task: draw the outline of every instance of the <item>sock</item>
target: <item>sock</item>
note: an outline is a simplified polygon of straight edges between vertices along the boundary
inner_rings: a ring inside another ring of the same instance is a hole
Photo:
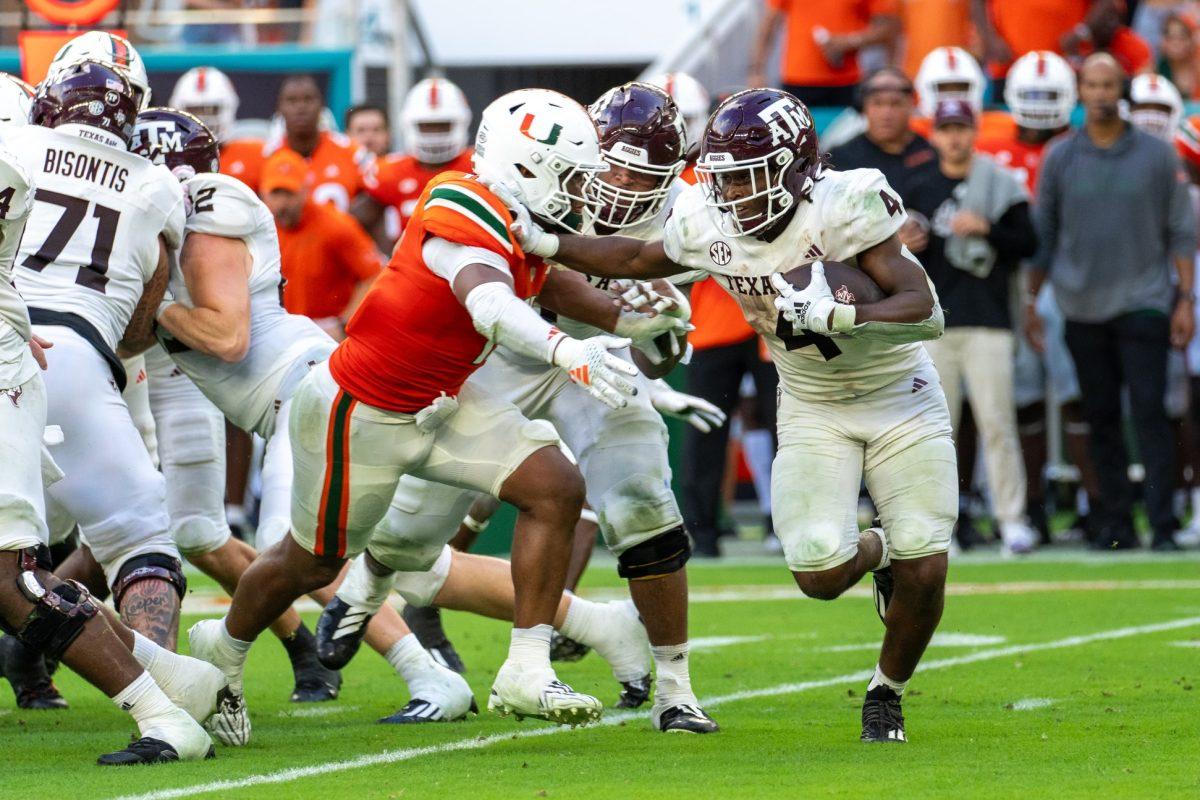
[[[385,659],[402,678],[407,683],[411,683],[430,668],[432,659],[428,652],[421,646],[415,634],[409,633],[393,645],[385,655]]]
[[[880,686],[886,686],[892,689],[898,696],[902,696],[908,681],[896,681],[886,676],[877,664],[874,675],[869,683],[867,690],[868,692]]]
[[[316,656],[316,646],[315,637],[302,621],[295,631],[289,636],[280,640],[286,651],[290,660],[294,666],[298,662],[308,662],[314,660]]]
[[[236,693],[240,693],[242,689],[242,673],[249,650],[253,643],[236,639],[229,634],[225,619],[222,619],[217,643],[219,661],[218,665],[225,673],[231,689]]]
[[[111,700],[115,705],[131,714],[142,733],[167,718],[174,718],[183,712],[170,701],[159,686],[154,681],[149,672],[144,672]]]
[[[365,555],[361,555],[353,560],[345,578],[337,593],[338,597],[355,608],[366,609],[373,614],[384,604],[395,583],[395,572],[383,577],[376,575],[366,566]]]
[[[598,608],[598,604],[572,595],[563,624],[559,629],[562,635],[581,643],[590,645],[593,624]]]
[[[651,646],[651,650],[656,667],[658,685],[655,695],[655,704],[661,706],[669,706],[684,703],[697,704],[696,698],[690,684],[689,659],[689,644],[685,642],[677,645]]]
[[[529,670],[551,669],[549,658],[549,646],[553,628],[548,624],[540,624],[530,628],[513,628],[512,633],[508,661]]]
[[[751,474],[753,483],[761,512],[765,515],[771,515],[771,471],[775,453],[775,444],[770,430],[764,429],[746,430],[741,437],[741,443]]]

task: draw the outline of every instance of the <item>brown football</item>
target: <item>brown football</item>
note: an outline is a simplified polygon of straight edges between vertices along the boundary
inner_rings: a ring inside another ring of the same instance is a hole
[[[885,298],[883,290],[862,270],[839,262],[823,261],[825,276],[834,297],[838,302],[848,304],[877,302]],[[808,286],[811,275],[811,263],[790,270],[783,277],[797,289],[803,289]]]

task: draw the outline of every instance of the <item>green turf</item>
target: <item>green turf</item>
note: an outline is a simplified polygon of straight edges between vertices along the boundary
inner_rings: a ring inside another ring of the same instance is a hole
[[[1200,649],[1172,644],[1200,640],[1199,622],[1184,628],[995,658],[918,673],[905,700],[910,744],[868,747],[856,741],[863,680],[722,703],[711,708],[725,731],[712,737],[664,736],[651,731],[643,716],[610,726],[527,736],[553,727],[484,715],[464,723],[405,727],[373,724],[408,700],[401,683],[375,654],[364,651],[347,672],[342,698],[334,704],[301,707],[286,701],[292,684],[281,646],[267,637],[254,649],[246,678],[255,736],[247,749],[219,748],[215,762],[108,771],[91,765],[96,754],[121,746],[133,727],[107,700],[65,671],[57,680],[73,706],[68,712],[20,713],[6,696],[0,706],[0,739],[6,759],[0,798],[82,796],[95,800],[245,778],[383,753],[454,743],[474,749],[412,755],[403,760],[206,794],[216,798],[456,798],[865,797],[1200,797],[1200,768],[1196,753]],[[1200,616],[1199,560],[1050,557],[1018,563],[956,561],[942,632],[1004,638],[1001,644],[931,647],[927,661]],[[699,650],[691,660],[700,698],[839,677],[873,667],[872,649],[821,651],[829,647],[878,643],[882,628],[862,591],[831,604],[791,598],[696,602],[691,611],[693,637],[764,636],[762,641]],[[469,678],[482,705],[508,639],[505,625],[447,613],[447,625],[470,668]],[[788,587],[790,578],[782,568],[764,561],[726,566],[697,565],[691,572],[698,596],[743,587]],[[593,656],[559,671],[575,687],[614,701],[618,690],[603,664]],[[600,563],[586,582],[593,591],[608,592],[619,584]],[[1185,581],[1185,588],[1152,588],[1129,589],[1129,582]],[[1051,583],[1101,581],[1104,587],[1072,592]],[[1033,698],[1054,701],[1046,707],[1017,711],[1012,704]],[[201,595],[212,587],[196,580]]]

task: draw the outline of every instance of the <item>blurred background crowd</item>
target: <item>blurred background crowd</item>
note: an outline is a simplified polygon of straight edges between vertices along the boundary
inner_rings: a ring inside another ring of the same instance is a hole
[[[1200,120],[1188,114],[1200,94],[1200,2],[1173,0],[619,0],[568,3],[524,0],[518,16],[487,0],[116,0],[94,26],[125,32],[146,57],[155,104],[177,105],[206,119],[222,143],[221,169],[259,191],[278,221],[288,310],[311,316],[335,336],[381,269],[425,184],[441,170],[469,168],[476,113],[502,91],[535,85],[558,89],[587,104],[618,83],[641,78],[666,88],[686,117],[689,142],[698,148],[709,109],[722,97],[750,85],[782,85],[810,106],[835,169],[880,168],[911,215],[901,236],[928,269],[946,310],[947,334],[929,346],[952,406],[959,448],[961,503],[958,547],[995,546],[1014,556],[1054,543],[1085,543],[1105,551],[1141,547],[1169,550],[1200,545],[1200,346],[1193,345],[1197,210],[1200,205]],[[776,375],[761,345],[724,291],[708,280],[692,288],[695,355],[671,382],[730,413],[727,425],[676,425],[672,451],[676,482],[698,555],[776,546],[769,515]],[[0,68],[17,74],[36,46],[19,31],[57,32],[17,0],[0,0]],[[254,443],[230,426],[229,515],[234,525],[247,530],[254,520]],[[864,494],[862,520],[874,514]]]

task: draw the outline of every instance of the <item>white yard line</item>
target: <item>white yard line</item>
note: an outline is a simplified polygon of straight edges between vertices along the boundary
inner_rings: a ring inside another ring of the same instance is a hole
[[[1070,591],[1098,592],[1103,591],[1200,590],[1200,580],[1111,580],[987,582],[951,583],[947,585],[947,594],[952,596],[1006,595]],[[693,587],[689,593],[689,603],[723,603],[741,601],[792,601],[806,598],[795,586],[732,585],[722,586]],[[229,608],[230,598],[216,589],[204,589],[191,592],[184,598],[182,611],[188,614],[217,615],[225,613]],[[628,589],[586,589],[580,595],[596,601],[628,599]],[[300,612],[320,611],[321,607],[306,597],[294,603]],[[872,591],[867,585],[861,585],[848,590],[844,596],[855,597],[872,597]]]
[[[124,795],[114,800],[167,800],[265,785],[286,783],[305,778],[415,759],[423,756],[481,749],[512,740],[569,733],[572,728],[547,727],[465,739],[438,745],[391,750],[352,759],[283,770],[236,779],[217,781],[135,795]],[[944,669],[1035,652],[1060,649],[1148,634],[1200,626],[1200,615],[1158,623],[1126,627],[1069,637],[1052,641],[995,648],[949,658],[929,660],[921,665],[922,672]],[[701,702],[707,709],[737,701],[794,694],[811,690],[868,681],[874,673],[873,668],[823,679],[783,684],[708,698]],[[606,715],[599,724],[610,726],[647,716],[646,711]]]
[[[298,717],[319,717],[352,712],[358,710],[359,706],[355,705],[346,705],[336,704],[334,705],[319,705],[286,710],[281,711],[276,715],[281,718]]]
[[[1014,702],[1006,707],[1008,710],[1019,711],[1035,710],[1052,706],[1056,700],[1049,698],[1025,698]]]

